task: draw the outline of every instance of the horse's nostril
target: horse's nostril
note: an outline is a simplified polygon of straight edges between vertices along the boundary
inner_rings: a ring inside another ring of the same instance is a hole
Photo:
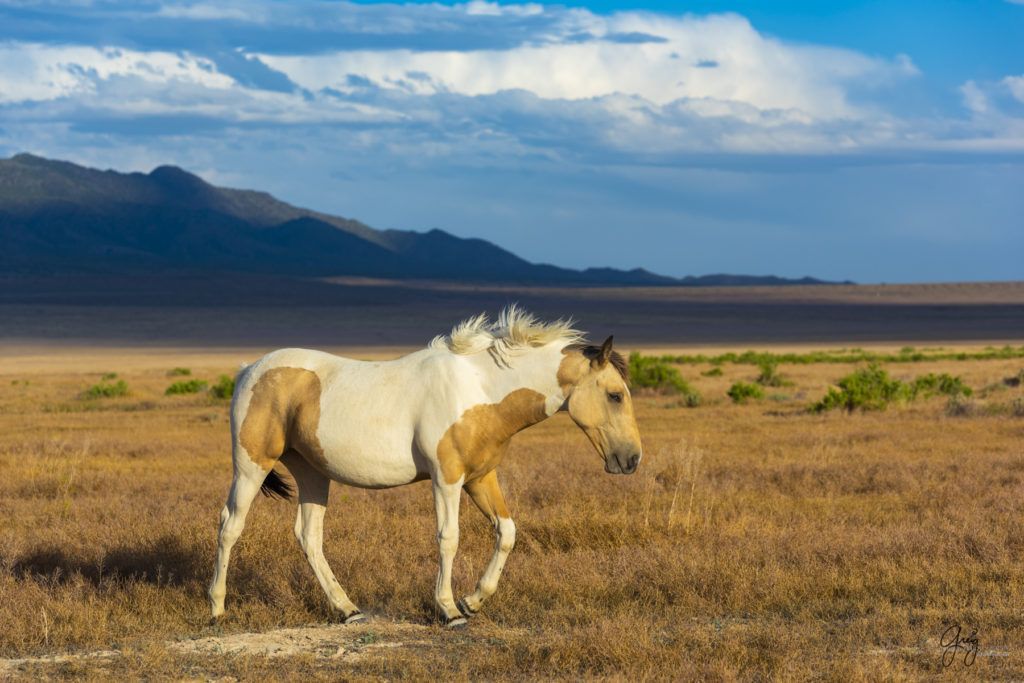
[[[629,468],[634,471],[637,467],[640,459],[640,454],[634,454],[629,460]]]

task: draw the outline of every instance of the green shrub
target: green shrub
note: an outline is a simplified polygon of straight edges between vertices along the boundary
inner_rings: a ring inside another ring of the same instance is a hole
[[[125,396],[129,393],[126,381],[122,379],[114,383],[101,382],[89,388],[85,393],[85,398],[104,398]],[[109,377],[108,374],[103,377]],[[116,373],[112,376],[116,377]]]
[[[960,377],[954,377],[945,372],[937,376],[932,373],[915,378],[910,385],[910,392],[914,398],[920,396],[927,398],[937,394],[950,396],[961,395],[968,397],[972,396],[973,391],[969,386],[965,385]]]
[[[1004,380],[1002,381],[994,382],[987,385],[982,388],[979,393],[983,397],[987,397],[992,394],[1000,392],[1005,392],[1008,388]]]
[[[659,392],[686,394],[695,393],[676,368],[672,367],[668,362],[662,359],[651,357],[645,357],[637,352],[632,352],[629,358],[629,370],[634,386],[652,389]]]
[[[235,386],[235,378],[221,374],[217,383],[210,388],[214,396],[221,399],[230,399],[233,397]]]
[[[707,371],[701,373],[702,376],[712,377],[723,376],[723,370],[719,367],[715,367]]]
[[[197,393],[209,385],[205,380],[195,379],[189,380],[177,381],[170,385],[165,392],[165,395],[180,395]]]
[[[171,371],[167,372],[168,376],[188,376],[192,374],[189,368],[179,367],[174,367]]]
[[[912,401],[919,397],[928,398],[938,394],[952,397],[946,412],[950,414],[966,414],[975,408],[965,400],[973,394],[973,390],[958,377],[951,376],[947,373],[936,375],[932,373],[918,377],[908,383],[889,377],[886,371],[875,363],[841,379],[838,383],[839,389],[831,388],[828,393],[821,401],[810,406],[811,412],[821,412],[841,407],[851,411],[858,409],[865,410],[884,410],[892,401]]]
[[[762,387],[756,384],[741,382],[737,382],[731,386],[727,393],[732,400],[737,403],[745,403],[749,398],[760,399],[764,397],[764,391]]]
[[[692,391],[684,394],[680,402],[683,405],[687,407],[697,407],[701,405],[703,401],[702,393],[696,391]]]
[[[777,364],[769,358],[759,363],[761,373],[755,381],[762,386],[771,387],[779,387],[792,386],[793,383],[784,379],[777,371]]]
[[[109,373],[105,373],[101,378],[101,380],[105,381],[110,380],[117,379],[118,375],[117,373],[111,372]]]
[[[884,410],[891,401],[912,399],[912,393],[906,385],[897,379],[890,379],[886,371],[876,364],[872,364],[839,380],[838,385],[839,389],[830,388],[828,394],[819,402],[810,407],[811,412],[822,412],[838,408],[844,408],[851,412],[856,409],[867,410]]]

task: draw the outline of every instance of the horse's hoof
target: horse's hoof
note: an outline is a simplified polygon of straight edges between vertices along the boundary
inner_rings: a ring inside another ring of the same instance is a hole
[[[464,597],[458,601],[456,606],[461,613],[464,617],[468,618],[476,614],[478,612],[470,608]]]
[[[217,626],[220,620],[220,615],[216,616],[213,616],[209,619],[208,624],[209,627],[212,627]]]
[[[344,618],[342,623],[347,625],[356,623],[361,622],[366,620],[366,616],[362,613],[358,611],[355,611]]]
[[[468,620],[464,617],[459,616],[448,619],[445,624],[446,629],[451,630],[458,630],[465,629],[468,625]]]

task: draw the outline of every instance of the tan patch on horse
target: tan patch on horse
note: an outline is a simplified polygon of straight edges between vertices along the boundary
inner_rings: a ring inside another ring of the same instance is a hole
[[[562,351],[565,356],[559,364],[556,376],[557,380],[564,397],[568,397],[576,383],[590,370],[590,361],[577,350],[572,347],[568,347]]]
[[[327,462],[316,434],[320,418],[321,381],[314,372],[303,368],[279,367],[266,371],[256,382],[240,432],[240,442],[255,463],[268,472],[287,449],[295,449],[312,464],[323,467]]]
[[[546,418],[546,400],[543,394],[531,389],[524,388],[511,392],[498,404],[481,404],[467,410],[445,433],[438,444],[437,452],[444,480],[449,484],[457,483],[463,475],[467,481],[483,476],[495,468],[505,453],[510,438],[519,431]]]
[[[494,523],[500,518],[510,519],[510,514],[505,503],[495,471],[491,471],[479,478],[467,483],[466,488],[472,499],[484,515]]]

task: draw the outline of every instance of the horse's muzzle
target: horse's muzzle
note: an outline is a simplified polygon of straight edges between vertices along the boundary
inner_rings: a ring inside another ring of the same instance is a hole
[[[639,452],[631,454],[625,454],[612,453],[612,457],[606,458],[605,465],[605,472],[615,474],[633,474],[637,469],[642,456]]]

